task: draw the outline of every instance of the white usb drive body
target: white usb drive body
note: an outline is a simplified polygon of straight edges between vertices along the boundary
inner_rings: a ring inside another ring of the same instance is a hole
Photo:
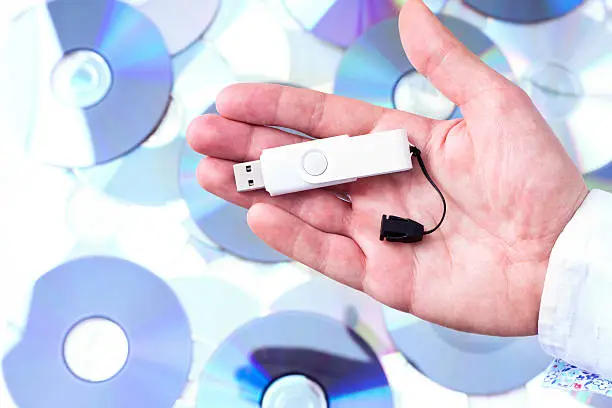
[[[362,178],[405,171],[413,169],[411,147],[405,129],[394,130],[357,136],[344,135],[320,139],[263,150],[260,160],[233,165],[237,191],[247,191],[265,189],[272,196],[280,195],[352,182]]]

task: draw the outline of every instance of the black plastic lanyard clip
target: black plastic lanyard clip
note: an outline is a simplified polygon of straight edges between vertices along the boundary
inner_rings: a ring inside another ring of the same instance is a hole
[[[386,240],[390,242],[413,243],[422,241],[424,234],[424,225],[409,219],[399,218],[401,217],[383,215],[381,223],[380,240],[382,241]]]

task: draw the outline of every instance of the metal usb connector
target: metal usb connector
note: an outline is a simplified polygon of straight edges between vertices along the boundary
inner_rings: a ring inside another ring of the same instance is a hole
[[[237,190],[238,192],[259,190],[265,187],[262,170],[261,161],[259,160],[236,164],[233,167]]]

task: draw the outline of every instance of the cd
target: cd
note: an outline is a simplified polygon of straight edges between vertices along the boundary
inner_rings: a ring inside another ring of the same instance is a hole
[[[526,24],[537,23],[558,18],[563,16],[569,13],[584,3],[584,0],[497,0],[464,0],[466,5],[472,8],[478,12],[495,19],[522,24]]]
[[[406,57],[398,31],[398,18],[393,18],[380,23],[369,30],[348,49],[337,72],[334,92],[339,95],[364,101],[387,108],[403,110],[437,119],[451,119],[461,117],[460,109],[433,87],[431,83],[418,73]],[[475,54],[479,56],[486,64],[507,77],[512,76],[509,64],[496,45],[477,28],[452,16],[438,15],[438,17],[447,28]]]
[[[285,81],[290,81],[292,68],[291,49],[286,31],[280,21],[268,6],[262,1],[253,1],[235,0],[237,4],[226,2],[229,7],[238,9],[230,25],[212,39],[205,37],[205,39],[211,42],[230,67],[234,76],[241,82],[254,82],[278,80]]]
[[[612,32],[604,23],[606,12],[601,2],[589,2],[576,11],[556,20],[535,25],[518,25],[491,20],[485,31],[500,47],[507,56],[520,84],[530,96],[582,173],[592,172],[612,161],[612,139],[609,135],[605,119],[612,114],[612,58]]]
[[[34,61],[25,59],[14,62],[24,66],[35,65],[38,69],[33,80],[37,82],[37,97],[28,103],[35,103],[34,122],[27,143],[29,152],[47,164],[68,168],[87,167],[112,160],[134,149],[155,131],[168,107],[173,79],[171,60],[161,35],[155,25],[139,11],[124,3],[112,0],[94,0],[83,2],[56,0],[45,5],[33,8],[20,17],[39,27]]]
[[[604,190],[608,191],[612,193],[612,162],[599,169],[585,175],[585,179],[589,188],[591,189],[595,188]]]
[[[170,53],[174,55],[182,51],[191,45],[200,37],[213,21],[219,8],[219,0],[123,0],[135,7],[151,19],[157,26],[160,30],[163,36]]]
[[[326,0],[315,2],[308,0],[283,0],[288,11],[305,29],[313,33],[318,38],[343,48],[348,47],[372,26],[384,20],[398,15],[399,9],[393,0]]]
[[[443,408],[447,407],[452,408],[477,408],[477,406],[470,405],[468,395],[445,388],[431,380],[411,366],[399,352],[396,352],[380,358],[386,373],[395,398],[397,407],[422,407]],[[486,408],[491,408],[487,404]]]
[[[189,318],[191,324],[194,347],[194,352],[192,368],[190,376],[192,380],[197,379],[214,350],[235,330],[252,320],[264,315],[262,306],[256,299],[236,286],[217,277],[199,276],[171,280],[167,283],[174,290],[182,304]],[[240,270],[227,270],[226,273],[240,273]],[[215,268],[214,262],[205,268]],[[223,311],[221,317],[219,311]]]
[[[187,51],[174,58],[173,62],[177,76],[173,90],[173,98],[178,101],[185,108],[182,123],[184,132],[191,122],[209,108],[214,102],[218,94],[226,87],[237,82],[227,62],[219,53],[212,43],[207,43],[199,41]]]
[[[322,408],[393,407],[393,397],[384,371],[374,352],[353,330],[330,318],[309,312],[281,312],[254,320],[234,332],[215,352],[207,363],[199,383],[198,408],[294,407],[299,406]]]
[[[0,45],[2,49],[0,56],[0,105],[0,131],[2,135],[11,135],[11,137],[3,137],[0,155],[0,163],[6,163],[7,159],[16,159],[25,155],[26,143],[27,138],[31,131],[35,116],[35,108],[37,104],[37,90],[39,86],[39,79],[36,74],[39,65],[38,40],[42,30],[35,18],[17,18],[7,22],[0,23]],[[20,2],[4,2],[3,6],[12,5],[21,5],[17,11],[24,11]]]
[[[293,311],[313,312],[325,315],[342,323],[360,335],[378,355],[385,355],[394,351],[394,347],[387,333],[381,305],[363,293],[335,282],[313,271],[312,279],[285,293],[273,303],[270,309],[272,312]]]
[[[199,185],[196,175],[197,166],[203,157],[185,143],[181,158],[179,180],[183,198],[188,207],[192,219],[200,230],[206,237],[217,245],[233,255],[249,260],[259,262],[281,262],[290,260],[285,256],[273,249],[252,232],[247,222],[247,210],[241,207],[228,202],[206,191]],[[217,114],[216,107],[214,104],[205,112],[209,114]]]
[[[0,167],[0,194],[2,198],[2,211],[0,211],[0,223],[2,230],[0,237],[0,270],[17,272],[0,274],[0,328],[4,323],[3,318],[10,327],[11,337],[20,333],[26,324],[32,287],[34,283],[43,273],[64,260],[75,244],[75,239],[65,222],[65,208],[76,186],[75,180],[61,169],[51,168],[34,161],[20,158],[16,161],[1,162]],[[4,408],[4,401],[0,395],[0,404]],[[11,138],[0,136],[3,141]]]
[[[184,143],[182,132],[183,122],[183,109],[177,101],[173,100],[161,124],[153,135],[149,139],[134,150],[112,161],[97,166],[79,169],[75,169],[75,173],[78,178],[108,195],[119,200],[139,205],[150,206],[164,205],[180,198],[178,183],[174,176],[178,171],[178,164],[181,150]]]
[[[18,406],[23,408],[54,407],[106,407],[141,406],[165,408],[173,405],[184,389],[190,368],[192,351],[189,323],[177,297],[163,281],[140,266],[117,258],[101,257],[88,257],[64,263],[41,277],[34,286],[29,318],[22,339],[3,359],[4,376],[11,395]],[[117,372],[103,380],[84,378],[77,375],[66,352],[69,335],[80,324],[93,319],[103,320],[108,327],[116,327],[113,336],[124,337],[128,351],[124,363]]]
[[[522,337],[518,338],[486,336],[461,332],[423,321],[413,316],[385,307],[384,311],[388,329],[395,344],[410,364],[430,379],[449,389],[472,395],[494,395],[512,391],[522,387],[545,370],[553,359],[543,352],[536,337]]]
[[[284,30],[289,44],[291,68],[289,77],[281,80],[326,93],[331,93],[333,89],[333,83],[336,71],[343,54],[345,50],[327,42],[323,41],[303,29],[299,22],[295,20],[285,5],[283,0],[263,0],[267,5]]]

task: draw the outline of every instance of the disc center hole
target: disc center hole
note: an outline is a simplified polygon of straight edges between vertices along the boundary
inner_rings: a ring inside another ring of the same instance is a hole
[[[68,53],[58,61],[51,75],[51,82],[53,93],[61,102],[70,107],[85,108],[92,106],[98,103],[106,96],[110,89],[112,84],[112,71],[104,58],[97,53],[89,50],[76,50]]]
[[[328,408],[327,399],[325,393],[321,386],[303,375],[288,375],[275,380],[267,389],[262,400],[261,408]]]
[[[101,382],[109,380],[120,372],[128,361],[129,347],[127,336],[121,327],[112,321],[102,318],[91,318],[83,321],[74,326],[67,335],[64,345],[64,359],[69,369],[76,377],[89,382]]]
[[[415,71],[411,71],[400,78],[393,91],[393,99],[396,110],[397,109],[434,119],[442,120],[449,119],[457,106],[438,90],[433,85],[429,80],[419,73]]]
[[[527,74],[523,81],[523,87],[531,97],[542,114],[548,118],[561,119],[569,115],[575,108],[580,101],[583,94],[582,86],[579,79],[575,73],[559,64],[553,63],[548,63],[544,65],[536,67]]]

